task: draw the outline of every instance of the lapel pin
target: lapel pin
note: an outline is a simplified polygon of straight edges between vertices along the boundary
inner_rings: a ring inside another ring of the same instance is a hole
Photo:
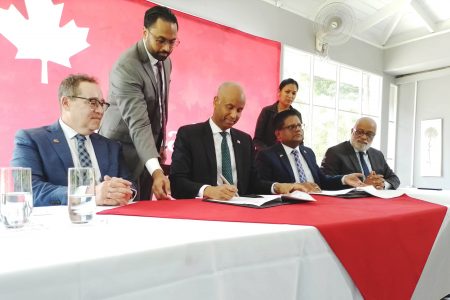
[[[279,157],[283,157],[285,155],[281,154],[280,153]]]
[[[59,139],[53,139],[53,143],[60,143]]]
[[[237,143],[240,144],[241,143],[240,140],[237,140]]]

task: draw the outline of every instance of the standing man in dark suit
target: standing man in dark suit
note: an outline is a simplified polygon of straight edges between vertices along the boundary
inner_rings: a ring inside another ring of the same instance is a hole
[[[172,66],[169,56],[173,50],[180,42],[177,38],[178,26],[177,18],[167,7],[155,6],[146,11],[144,19],[143,38],[124,53],[114,65],[110,75],[109,98],[111,106],[103,119],[99,133],[109,138],[122,142],[126,163],[139,187],[138,199],[151,199],[151,191],[159,199],[170,199],[170,183],[159,164],[165,161],[165,132],[168,114],[168,100],[170,76]]]
[[[294,184],[276,183],[260,179],[254,165],[254,154],[255,150],[250,136],[242,131],[232,128],[238,122],[245,105],[245,93],[239,84],[231,82],[225,82],[219,88],[213,102],[214,110],[212,117],[207,122],[183,126],[178,131],[174,146],[170,176],[173,196],[177,198],[190,198],[199,197],[228,200],[238,192],[242,195],[257,193],[263,194],[278,193],[287,193],[296,189],[306,191],[306,187]]]
[[[378,189],[396,189],[400,184],[400,180],[388,165],[381,151],[371,148],[372,141],[376,134],[377,126],[375,121],[368,117],[359,118],[351,130],[351,140],[344,142],[330,148],[326,152],[321,167],[324,172],[329,175],[344,174],[355,172],[362,172],[365,176],[364,184],[371,185]]]
[[[68,167],[93,167],[96,175],[96,204],[101,205],[126,205],[132,195],[130,176],[123,159],[121,145],[94,132],[99,126],[102,116],[108,105],[103,98],[99,85],[95,78],[81,74],[77,75],[71,75],[61,82],[58,93],[61,116],[57,122],[51,125],[32,129],[18,131],[15,138],[15,145],[11,165],[18,167],[28,167],[32,169],[32,181],[34,206],[59,205],[67,205],[67,200]]]
[[[330,176],[326,175],[319,169],[314,152],[309,148],[302,145],[303,139],[303,126],[300,113],[295,110],[286,110],[279,113],[274,117],[273,124],[275,135],[279,142],[268,148],[261,150],[256,157],[256,167],[262,179],[274,181],[289,182],[298,182],[306,185],[319,186],[323,189],[330,190],[343,189],[349,186],[356,187],[363,185],[358,176],[363,175],[356,173],[343,176],[341,175]]]

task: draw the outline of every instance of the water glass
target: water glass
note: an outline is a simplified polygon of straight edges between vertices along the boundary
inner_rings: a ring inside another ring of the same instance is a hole
[[[0,168],[0,212],[1,220],[7,228],[19,228],[24,226],[24,224],[28,222],[33,208],[32,185],[32,175],[31,168],[11,167]]]
[[[69,168],[68,177],[68,207],[70,219],[73,223],[89,223],[94,217],[96,208],[95,193],[95,173],[93,168],[78,167],[80,168]]]

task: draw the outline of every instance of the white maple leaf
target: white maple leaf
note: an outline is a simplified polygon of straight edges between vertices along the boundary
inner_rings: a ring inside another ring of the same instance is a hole
[[[48,82],[48,70],[47,63],[50,61],[71,68],[70,57],[90,46],[86,41],[89,28],[85,28],[77,27],[73,19],[62,27],[59,26],[64,4],[58,4],[54,5],[51,0],[25,0],[27,10],[29,19],[24,18],[13,4],[7,9],[0,9],[0,33],[13,44],[18,48],[16,59],[40,59],[42,64],[41,73],[41,82],[47,84]]]

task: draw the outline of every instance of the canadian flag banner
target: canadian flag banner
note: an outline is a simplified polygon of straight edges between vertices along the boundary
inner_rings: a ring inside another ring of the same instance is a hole
[[[156,4],[141,0],[97,0],[93,1],[61,0],[8,0],[0,2],[0,135],[3,142],[0,153],[0,166],[8,166],[12,155],[14,135],[18,129],[43,126],[54,122],[59,118],[58,91],[59,82],[69,74],[86,73],[99,78],[105,99],[108,94],[108,80],[110,69],[121,53],[142,38],[143,20],[145,11]],[[257,117],[262,107],[275,101],[276,91],[279,80],[280,44],[179,12],[174,11],[178,19],[180,44],[171,55],[173,65],[169,103],[168,146],[172,145],[179,127],[186,124],[205,121],[212,113],[212,102],[219,84],[224,81],[237,81],[243,85],[247,96],[247,103],[237,127],[253,135]]]

